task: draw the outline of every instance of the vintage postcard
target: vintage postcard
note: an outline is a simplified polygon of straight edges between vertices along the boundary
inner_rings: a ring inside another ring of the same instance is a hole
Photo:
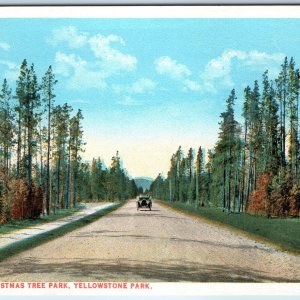
[[[174,6],[0,7],[0,295],[95,295],[138,296],[175,295],[184,296],[211,295],[300,295],[300,132],[299,128],[300,56],[300,7],[278,6]]]

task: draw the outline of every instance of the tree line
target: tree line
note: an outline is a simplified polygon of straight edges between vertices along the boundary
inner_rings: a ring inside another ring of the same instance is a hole
[[[269,216],[299,216],[300,204],[300,174],[299,165],[300,161],[299,128],[299,100],[300,78],[299,69],[296,68],[294,59],[286,57],[275,80],[271,80],[267,70],[263,73],[261,83],[255,80],[252,87],[248,86],[244,89],[243,102],[242,122],[238,122],[235,117],[234,106],[237,98],[234,88],[230,93],[226,101],[226,109],[220,116],[218,140],[213,149],[209,149],[206,156],[201,146],[196,154],[192,147],[185,156],[180,146],[174,155],[172,155],[170,169],[166,179],[159,174],[152,184],[151,191],[155,197],[170,201],[178,201],[199,207],[208,206],[220,207],[223,211],[235,213],[246,212]]]
[[[55,213],[57,209],[75,207],[78,201],[84,199],[124,199],[136,193],[136,188],[120,165],[120,159],[118,154],[112,159],[113,163],[110,170],[103,170],[100,159],[94,160],[91,165],[82,161],[81,154],[84,150],[83,131],[82,125],[83,115],[81,110],[74,112],[72,107],[67,103],[60,105],[55,104],[56,96],[54,92],[57,81],[50,65],[39,83],[36,73],[34,64],[28,65],[25,58],[20,67],[14,93],[5,78],[3,81],[0,94],[0,224],[15,219],[36,218],[43,214]],[[119,184],[123,187],[126,193],[118,189]]]
[[[133,178],[132,180],[122,166],[122,163],[118,151],[112,158],[110,167],[106,168],[100,158],[93,158],[92,163],[82,163],[79,174],[80,184],[78,185],[79,195],[80,198],[88,201],[115,200],[120,201],[135,197],[138,195],[139,191]]]

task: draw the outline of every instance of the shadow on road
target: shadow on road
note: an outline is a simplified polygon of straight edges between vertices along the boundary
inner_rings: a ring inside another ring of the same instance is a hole
[[[157,218],[174,219],[182,219],[184,218],[180,216],[176,217],[167,216],[162,214],[156,213],[151,213],[153,212],[157,212],[154,210],[151,211],[147,210],[139,210],[141,211],[136,211],[133,213],[116,213],[111,215],[110,217],[113,218],[118,218],[139,217],[143,217],[148,216],[152,218]],[[142,212],[144,213],[141,213]]]
[[[272,251],[268,248],[265,248],[259,245],[255,246],[243,244],[231,244],[223,243],[219,241],[200,240],[174,237],[168,237],[170,236],[162,237],[152,235],[134,234],[130,234],[126,231],[118,231],[102,230],[104,231],[99,231],[79,232],[72,235],[72,237],[79,238],[86,238],[88,237],[93,238],[97,238],[106,237],[116,239],[123,239],[127,238],[132,239],[133,244],[136,242],[133,240],[150,240],[167,243],[195,243],[201,245],[217,247],[231,249],[239,249],[243,250],[250,249],[255,249],[266,252]]]
[[[151,211],[148,209],[140,209],[137,211],[143,211],[154,212],[159,211],[161,210],[153,209]]]
[[[11,274],[19,275],[31,273],[42,274],[58,274],[67,276],[75,280],[102,281],[133,281],[141,278],[145,281],[186,282],[263,282],[267,281],[282,282],[294,282],[288,281],[284,278],[272,277],[266,274],[247,268],[247,269],[231,266],[200,264],[196,264],[193,262],[179,260],[165,261],[164,263],[151,261],[122,260],[118,261],[109,259],[105,260],[85,259],[77,258],[69,262],[64,261],[53,263],[44,263],[42,259],[25,259],[16,265],[2,264],[1,269],[7,271],[1,273],[1,277]]]

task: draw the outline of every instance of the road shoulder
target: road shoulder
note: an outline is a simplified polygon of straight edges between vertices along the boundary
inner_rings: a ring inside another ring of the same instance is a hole
[[[39,245],[59,237],[69,232],[77,229],[83,226],[87,225],[101,217],[113,211],[124,204],[125,203],[111,203],[101,204],[89,207],[73,215],[51,222],[41,225],[32,226],[18,231],[0,236],[0,262],[8,257]]]

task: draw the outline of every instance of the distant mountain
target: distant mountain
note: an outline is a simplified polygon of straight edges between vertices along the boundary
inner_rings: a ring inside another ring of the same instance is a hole
[[[134,179],[134,180],[138,188],[143,188],[144,193],[145,191],[150,189],[150,186],[153,181],[153,179],[148,177],[137,177],[135,178]]]

